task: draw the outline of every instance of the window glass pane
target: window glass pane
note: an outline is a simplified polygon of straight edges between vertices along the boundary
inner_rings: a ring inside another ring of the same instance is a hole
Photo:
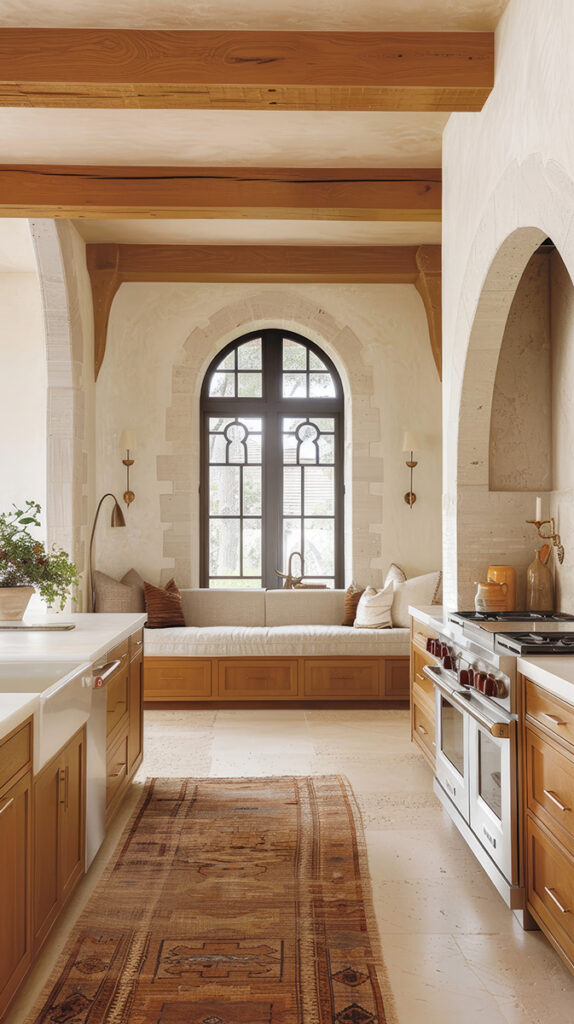
[[[229,466],[212,466],[210,471],[209,494],[211,515],[240,515],[240,468]]]
[[[301,469],[298,467],[289,467],[284,469],[283,510],[284,515],[300,515],[302,511],[301,506]]]
[[[261,575],[261,521],[258,519],[247,519],[243,521],[243,576]]]
[[[295,418],[287,417],[283,417],[283,428],[284,432],[295,432],[296,428],[306,420],[300,417]],[[314,420],[315,423],[319,421]]]
[[[321,576],[330,576],[334,574],[334,522],[331,518],[326,520],[316,519],[304,519],[304,553],[306,574]]]
[[[238,397],[262,397],[262,377],[260,373],[238,373]]]
[[[283,458],[284,464],[295,464],[297,460],[298,441],[294,434],[283,434]]]
[[[249,464],[261,464],[262,447],[261,449],[262,441],[261,434],[250,434],[247,439],[247,456]]]
[[[235,368],[236,350],[232,350],[217,366],[217,371],[234,370]]]
[[[310,373],[309,378],[309,393],[311,397],[326,398],[336,397],[336,392],[334,382],[330,374],[326,373]]]
[[[333,435],[322,435],[319,439],[318,443],[319,453],[319,464],[333,464],[335,460],[334,459],[335,448]]]
[[[334,516],[334,468],[306,467],[302,470],[304,474],[304,515],[309,516]]]
[[[319,452],[317,443],[319,435],[317,427],[312,423],[305,422],[297,428],[296,435],[298,441],[297,460],[298,464],[316,464],[319,460]]]
[[[285,572],[289,556],[293,551],[301,551],[301,523],[300,519],[294,518],[284,518],[283,523],[283,552]],[[298,571],[297,566],[293,565],[294,571]]]
[[[310,370],[312,370],[328,372],[325,364],[313,351],[309,351],[309,364]]]
[[[258,466],[246,466],[243,471],[243,511],[244,515],[261,515],[262,508],[261,477],[261,468]]]
[[[321,433],[326,433],[330,432],[333,433],[335,428],[335,420],[331,417],[319,417],[313,416],[311,420],[313,424],[315,424]]]
[[[240,589],[249,588],[253,589],[262,587],[262,582],[261,578],[256,578],[252,577],[246,578],[239,578],[224,578],[222,579],[212,578],[209,583],[210,589]]]
[[[211,434],[209,440],[209,459],[210,463],[226,463],[227,447],[227,442],[225,436],[222,434]]]
[[[228,425],[225,429],[225,435],[227,443],[227,461],[230,463],[236,463],[241,464],[247,462],[247,444],[248,432],[246,426],[239,420]]]
[[[240,519],[210,519],[209,563],[211,576],[240,576]]]
[[[307,397],[307,375],[299,373],[283,373],[283,398]]]
[[[238,363],[239,370],[262,370],[262,360],[261,339],[254,339],[242,345],[237,349]]]
[[[307,353],[306,347],[294,341],[287,339],[283,339],[283,370],[297,370],[306,371],[307,367],[306,357]]]
[[[233,422],[233,418],[227,417],[215,416],[217,417],[210,417],[209,422],[209,428],[210,432],[223,432],[226,427]]]
[[[235,397],[235,374],[226,372],[224,373],[217,372],[213,374],[210,384],[209,393],[210,397]]]

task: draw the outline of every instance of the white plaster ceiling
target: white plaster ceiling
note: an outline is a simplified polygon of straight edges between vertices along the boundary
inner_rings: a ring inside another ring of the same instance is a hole
[[[36,272],[36,265],[33,244],[28,220],[20,219],[0,218],[0,273]]]
[[[382,30],[455,30],[488,31],[493,29],[509,0],[2,0],[0,7],[0,26],[168,29],[193,29],[342,30],[353,31]]]
[[[423,113],[311,111],[99,110],[0,108],[0,163],[42,163],[144,165],[181,165],[426,167],[440,167],[442,131],[449,114],[433,112]]]
[[[390,245],[439,244],[441,240],[441,225],[434,223],[366,222],[243,220],[90,220],[74,220],[75,226],[87,242],[96,242],[186,244],[227,244]]]

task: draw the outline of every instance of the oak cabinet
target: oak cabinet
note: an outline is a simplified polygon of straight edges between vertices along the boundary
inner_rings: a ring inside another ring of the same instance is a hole
[[[128,742],[128,774],[132,775],[141,762],[143,753],[143,657],[141,651],[137,652],[130,662],[129,675],[129,693],[128,697],[129,717]]]
[[[130,782],[141,762],[143,754],[143,671],[142,634],[140,630],[107,656],[108,660],[119,660],[119,666],[107,683],[107,717],[106,770],[106,826],[111,821],[121,804]]]
[[[32,725],[30,720],[0,744],[0,1003],[0,1019],[31,965],[31,805],[32,801],[31,776],[31,745]]]
[[[85,841],[85,731],[83,727],[40,772],[34,781],[34,844],[33,937],[36,950],[42,945],[84,871]]]
[[[411,630],[410,683],[411,723],[411,738],[419,747],[430,766],[434,771],[436,758],[435,728],[436,724],[435,697],[432,681],[423,672],[425,665],[435,665],[437,662],[435,657],[425,650],[427,637],[437,637],[435,632],[413,619]]]

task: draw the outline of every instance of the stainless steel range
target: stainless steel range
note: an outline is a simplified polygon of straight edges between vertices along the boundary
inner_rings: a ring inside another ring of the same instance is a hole
[[[574,616],[537,612],[490,613],[458,612],[450,615],[437,640],[428,638],[427,649],[437,658],[437,664],[426,666],[423,671],[434,683],[436,706],[436,757],[435,792],[509,907],[519,910],[524,904],[519,865],[518,798],[519,743],[516,666],[517,656],[523,653],[572,653],[574,649]]]

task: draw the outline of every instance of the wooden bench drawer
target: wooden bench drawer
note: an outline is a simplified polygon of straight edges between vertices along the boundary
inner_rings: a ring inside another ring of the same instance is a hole
[[[274,658],[273,662],[259,658],[255,659],[220,660],[219,664],[218,695],[220,699],[248,700],[252,699],[267,700],[296,698],[298,694],[298,668],[296,660]]]
[[[111,734],[121,721],[123,717],[127,715],[128,707],[128,693],[129,675],[126,668],[120,673],[116,674],[112,677],[111,681],[106,684],[107,700],[107,736]]]
[[[144,662],[144,701],[162,701],[166,700],[183,701],[194,699],[209,699],[213,697],[213,682],[212,663],[210,659],[146,658]]]
[[[128,777],[128,731],[122,733],[116,742],[108,748],[106,759],[106,808],[109,808],[127,783]]]
[[[415,702],[413,709],[413,737],[424,749],[434,763],[435,757],[436,746],[435,739],[435,720],[428,715],[426,707],[421,707]]]
[[[534,684],[530,680],[526,680],[525,695],[525,706],[526,716],[562,740],[574,746],[574,708],[548,693]]]
[[[379,661],[375,659],[363,659],[351,658],[347,660],[341,659],[310,659],[304,661],[304,697],[356,699],[360,697],[367,698],[377,698],[379,694]]]
[[[574,757],[566,751],[562,752],[552,743],[541,738],[532,729],[526,729],[526,749],[527,781],[526,793],[528,808],[566,847],[574,857]]]
[[[32,721],[29,720],[0,742],[0,792],[6,787],[30,764],[32,757]]]
[[[570,961],[574,960],[574,860],[546,834],[544,830],[528,814],[527,821],[528,861],[527,884],[527,901],[538,920],[545,926],[562,948]]]
[[[381,690],[381,694],[388,698],[398,700],[403,700],[407,701],[409,698],[409,660],[407,657],[401,658],[385,658],[382,661],[382,671],[384,679],[384,686]]]

